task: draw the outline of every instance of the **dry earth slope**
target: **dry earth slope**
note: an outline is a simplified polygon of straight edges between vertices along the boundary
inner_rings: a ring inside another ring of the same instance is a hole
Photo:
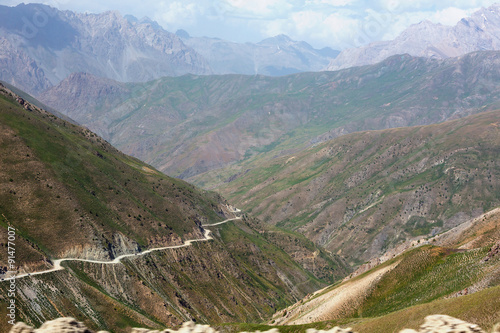
[[[237,175],[219,187],[219,191],[239,206],[268,223],[301,233],[319,245],[334,253],[341,254],[353,264],[362,264],[407,240],[429,237],[457,226],[499,205],[500,201],[500,111],[492,111],[434,125],[353,133],[314,146],[306,150],[277,157],[264,163],[249,163],[242,169],[235,168],[231,171]]]

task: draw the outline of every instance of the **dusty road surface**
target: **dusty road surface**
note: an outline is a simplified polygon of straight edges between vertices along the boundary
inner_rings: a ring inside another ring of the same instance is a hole
[[[193,242],[198,242],[207,241],[213,239],[210,235],[211,230],[205,229],[204,232],[204,238],[190,240],[186,240],[183,244],[179,245],[155,248],[154,248],[137,253],[125,254],[117,257],[112,260],[106,261],[95,260],[75,258],[69,258],[57,259],[53,260],[54,267],[47,270],[30,273],[19,274],[19,275],[3,278],[2,281],[4,281],[26,277],[44,274],[65,269],[61,264],[62,262],[67,261],[77,261],[93,263],[100,264],[121,264],[122,259],[132,257],[137,257],[156,251],[186,247],[191,246]],[[205,224],[201,227],[210,227],[220,225],[232,221],[241,219],[241,217],[237,217],[229,219],[223,221],[211,224]],[[235,210],[232,212],[240,212]]]

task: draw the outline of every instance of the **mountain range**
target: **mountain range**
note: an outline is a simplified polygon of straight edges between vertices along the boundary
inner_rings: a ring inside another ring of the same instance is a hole
[[[376,65],[347,69],[335,72],[303,73],[280,77],[228,75],[222,76],[189,76],[164,78],[146,83],[125,84],[81,73],[72,75],[40,96],[41,101],[91,129],[123,151],[151,164],[170,175],[193,181],[207,189],[231,177],[220,169],[235,163],[243,164],[254,160],[267,160],[290,151],[299,150],[332,138],[355,131],[428,124],[464,116],[498,107],[500,71],[500,53],[492,51],[474,53],[461,57],[442,60],[433,60],[405,55],[392,57]],[[212,171],[205,176],[197,176]]]
[[[393,55],[401,54],[438,59],[461,56],[474,51],[499,50],[500,5],[494,5],[480,10],[451,27],[425,21],[410,27],[393,40],[377,42],[362,47],[337,51],[327,48],[319,50],[302,41],[294,41],[282,34],[256,43],[236,43],[215,38],[190,36],[186,31],[180,30],[174,34],[163,29],[158,23],[147,18],[138,19],[130,15],[122,16],[117,12],[107,12],[100,14],[87,14],[63,11],[41,4],[21,4],[15,7],[0,6],[0,79],[12,84],[34,95],[39,94],[76,72],[83,72],[121,82],[144,82],[164,76],[223,74],[236,74],[281,76],[299,72],[333,70],[377,63]]]
[[[328,251],[342,255],[354,266],[361,264],[390,250],[409,240],[416,240],[440,234],[500,205],[500,167],[498,160],[500,142],[499,111],[492,111],[434,125],[352,133],[314,146],[299,152],[293,152],[264,161],[255,160],[231,171],[240,173],[218,187],[218,191],[251,214],[271,224],[301,233]]]
[[[389,58],[379,64],[323,73],[301,73],[278,78],[245,76],[186,76],[179,78],[165,78],[139,85],[124,84],[77,73],[44,94],[42,101],[91,128],[122,150],[150,163],[168,174],[183,177],[205,188],[215,189],[262,221],[303,235],[318,246],[343,256],[354,267],[413,237],[442,232],[499,204],[497,193],[495,157],[498,135],[489,124],[496,124],[497,112],[489,113],[490,121],[464,117],[499,108],[500,54],[495,50],[442,60],[434,60],[403,55]],[[465,119],[419,130],[413,128],[364,133],[360,131],[433,124],[452,119]],[[472,128],[470,135],[480,146],[463,142],[461,127]],[[460,170],[479,183],[455,183],[461,176],[449,170]],[[472,147],[483,157],[467,163]],[[475,191],[475,200],[464,199],[471,191]],[[478,133],[492,133],[483,142]],[[465,127],[463,122],[478,121],[477,125]],[[412,195],[413,191],[424,197],[418,199]],[[441,141],[455,143],[441,145]]]
[[[500,5],[484,8],[450,28],[425,22],[409,28],[396,39],[338,53],[330,49],[319,50],[281,34],[258,43],[239,44],[208,37],[192,37],[185,31],[170,33],[148,18],[139,19],[114,12],[95,14],[61,11],[42,4],[21,5],[13,7],[0,6],[0,80],[0,123],[0,249],[0,316],[6,318],[13,298],[16,302],[16,320],[35,326],[59,316],[72,316],[91,329],[125,333],[129,327],[174,328],[186,321],[209,323],[226,333],[278,328],[285,333],[350,325],[358,332],[394,332],[406,327],[417,328],[425,316],[439,312],[492,329],[500,320],[500,213],[500,55],[499,46]],[[6,321],[0,321],[1,330],[8,329]]]
[[[177,76],[189,73],[194,74],[224,74],[228,73],[280,75],[303,71],[317,71],[325,67],[338,53],[330,49],[316,50],[304,42],[296,42],[285,36],[279,36],[265,40],[257,44],[241,44],[209,38],[192,38],[186,33],[177,33],[184,38],[165,30],[155,22],[146,18],[140,20],[130,15],[123,17],[117,12],[107,12],[100,14],[77,13],[69,11],[63,11],[41,4],[21,4],[15,7],[0,6],[0,79],[8,82],[34,95],[38,94],[61,81],[73,72],[84,72],[122,82],[140,82],[152,80],[164,76]]]
[[[198,37],[191,37],[184,31],[178,31],[177,34],[185,44],[191,47],[207,60],[214,73],[221,74],[236,74],[280,76],[301,72],[324,70],[331,60],[337,56],[340,52],[327,47],[320,50],[315,49],[305,42],[294,41],[285,35],[280,35],[266,39],[258,43],[238,43],[230,42],[216,38]]]
[[[336,70],[356,66],[372,64],[379,62],[390,56],[407,53],[413,56],[440,59],[460,56],[475,51],[500,50],[500,4],[495,4],[487,8],[482,8],[468,17],[462,19],[453,27],[433,23],[429,21],[424,21],[409,27],[393,40],[387,41],[378,41],[362,47],[343,50],[328,66],[326,70]]]
[[[414,236],[348,276],[349,271],[341,259],[312,245],[292,231],[266,226],[247,215],[227,221],[220,221],[239,213],[218,195],[161,174],[152,167],[119,152],[89,130],[59,119],[0,85],[1,154],[0,199],[2,239],[6,239],[7,227],[16,229],[17,270],[30,273],[16,279],[17,318],[33,326],[59,316],[74,316],[91,329],[124,332],[130,327],[162,328],[176,326],[189,319],[211,323],[227,331],[270,328],[274,325],[285,331],[348,325],[360,332],[383,332],[418,326],[425,316],[437,312],[456,316],[490,329],[498,320],[500,245],[498,241],[498,167],[499,111],[487,112],[435,125],[355,133],[325,142],[291,157],[285,156],[274,162],[284,174],[274,173],[274,166],[248,173],[247,184],[256,176],[271,177],[251,187],[266,193],[268,185],[274,187],[270,210],[281,191],[276,187],[286,180],[285,188],[302,196],[311,191],[344,188],[329,181],[337,173],[350,175],[349,180],[341,175],[354,210],[344,226],[353,244],[369,244],[361,235],[380,234],[379,230],[400,230]],[[408,222],[397,228],[385,227],[376,231],[380,215],[388,214],[397,219],[386,207],[400,207]],[[214,232],[211,240],[142,254],[144,250],[203,237],[203,225]],[[326,262],[324,274],[336,281],[345,275],[344,281],[318,290],[326,282],[316,278],[321,261]],[[1,281],[0,314],[6,315],[10,284]],[[64,269],[35,275],[51,266],[58,259],[68,255],[83,259],[65,261]],[[321,211],[344,193],[330,193],[331,199],[310,208]],[[131,258],[115,264],[104,263],[123,253],[132,254]],[[314,195],[293,202],[286,210],[294,209]],[[477,211],[475,219],[459,211],[468,209]],[[441,211],[452,219],[431,220]],[[302,186],[315,182],[311,190],[296,191]],[[373,193],[373,187],[383,189],[384,193]],[[4,251],[0,259],[5,264],[7,258]],[[291,322],[297,326],[280,326]],[[253,323],[267,321],[267,325]]]
[[[145,81],[168,75],[180,75],[190,72],[201,74],[210,74],[211,70],[206,62],[195,51],[184,45],[178,37],[148,22],[132,22],[124,18],[118,12],[108,12],[101,14],[85,14],[63,11],[41,4],[21,4],[15,7],[0,6],[0,29],[4,55],[1,78],[31,93],[38,93],[50,86],[56,84],[73,72],[83,71],[121,81]]]

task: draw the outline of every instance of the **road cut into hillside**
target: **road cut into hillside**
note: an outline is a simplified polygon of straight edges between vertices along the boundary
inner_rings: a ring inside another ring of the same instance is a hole
[[[149,249],[138,253],[125,254],[117,257],[112,260],[105,261],[76,258],[65,258],[53,260],[53,268],[47,270],[29,273],[25,273],[14,276],[3,278],[2,281],[4,281],[26,277],[28,277],[45,274],[66,269],[61,264],[66,261],[76,261],[93,263],[98,264],[120,264],[124,258],[137,257],[156,251],[181,248],[191,246],[193,243],[206,241],[214,239],[210,235],[211,231],[208,229],[204,229],[204,238],[188,240],[186,240],[183,244]],[[234,220],[240,220],[242,217],[237,217],[211,224],[203,224],[202,227],[211,227],[221,225]],[[239,212],[241,211],[235,208],[232,212]]]

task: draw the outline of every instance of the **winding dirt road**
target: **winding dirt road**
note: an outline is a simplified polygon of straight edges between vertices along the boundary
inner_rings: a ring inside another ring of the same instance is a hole
[[[117,264],[121,263],[122,259],[130,257],[138,257],[155,251],[159,251],[169,249],[173,249],[186,247],[190,246],[195,242],[201,242],[210,240],[214,239],[210,235],[211,231],[205,228],[204,234],[204,238],[190,240],[186,240],[183,244],[179,245],[156,248],[149,249],[142,252],[129,254],[125,254],[117,257],[110,261],[105,261],[95,260],[76,258],[69,258],[57,259],[53,260],[54,267],[48,270],[41,271],[30,273],[20,274],[12,277],[4,278],[0,281],[6,281],[19,278],[44,274],[65,269],[65,267],[61,266],[61,263],[65,261],[77,261],[93,263],[100,264]],[[227,219],[223,221],[211,224],[203,224],[202,227],[210,227],[219,225],[224,224],[228,222],[241,219],[241,217],[234,217],[236,218]],[[235,209],[231,212],[235,213],[242,212],[238,209]]]

